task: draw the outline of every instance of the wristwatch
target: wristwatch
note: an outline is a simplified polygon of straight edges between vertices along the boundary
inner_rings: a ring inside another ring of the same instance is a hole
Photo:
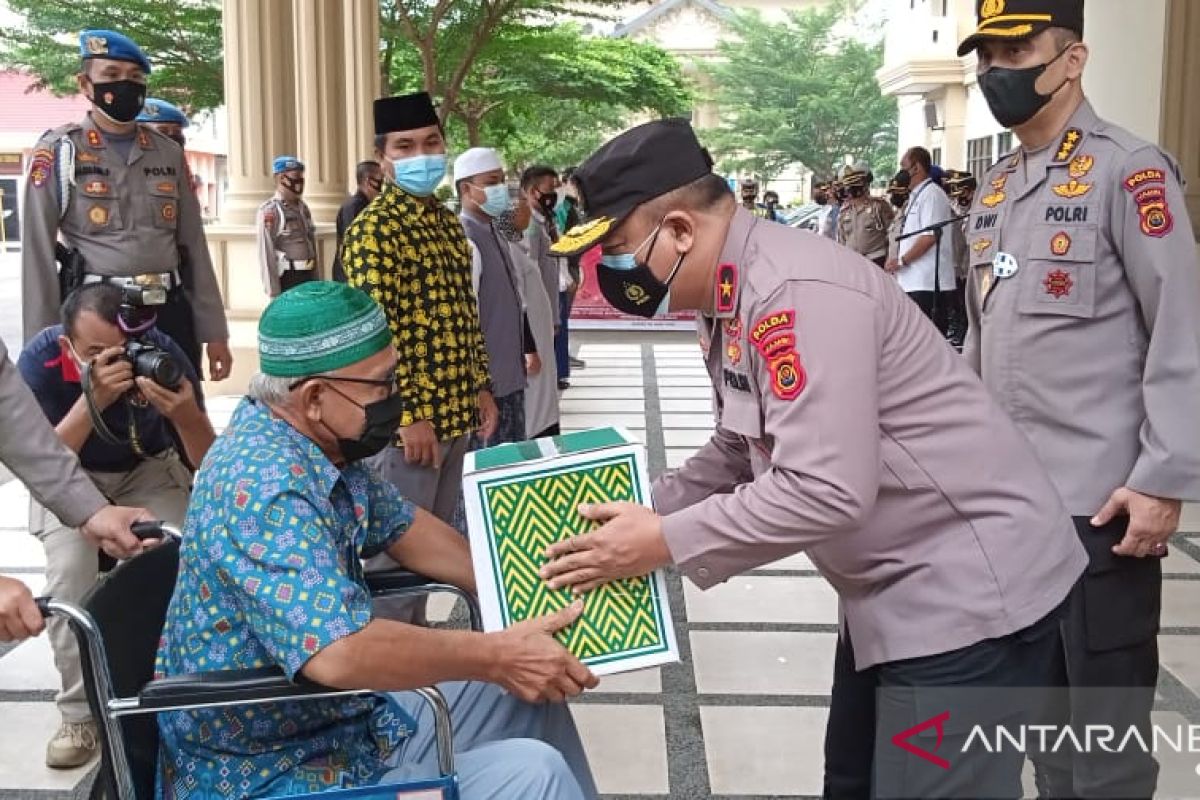
[[[906,267],[906,263],[902,254],[898,254],[897,259],[898,264],[901,268]]]

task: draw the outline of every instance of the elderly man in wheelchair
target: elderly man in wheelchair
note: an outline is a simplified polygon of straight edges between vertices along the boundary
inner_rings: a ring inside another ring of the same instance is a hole
[[[288,678],[337,690],[364,689],[374,693],[334,694],[255,705],[228,705],[160,713],[158,796],[168,798],[277,797],[425,778],[437,774],[436,732],[420,696],[403,690],[436,685],[448,702],[452,722],[459,798],[594,798],[597,792],[565,699],[597,684],[594,675],[555,641],[552,634],[574,621],[582,605],[496,633],[421,628],[374,616],[360,560],[385,550],[408,570],[474,592],[469,553],[461,535],[403,498],[361,461],[391,442],[404,407],[396,383],[396,357],[383,312],[367,295],[339,283],[311,282],[275,298],[258,324],[261,370],[226,432],[215,442],[197,476],[180,548],[178,577],[165,620],[155,671],[159,678],[271,666],[280,666]]]

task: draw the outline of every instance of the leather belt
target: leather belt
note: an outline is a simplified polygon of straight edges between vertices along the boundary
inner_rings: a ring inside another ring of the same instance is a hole
[[[83,278],[83,284],[104,283],[121,287],[160,288],[171,291],[179,287],[180,283],[179,277],[175,271],[158,273],[149,273],[127,276],[86,274]]]

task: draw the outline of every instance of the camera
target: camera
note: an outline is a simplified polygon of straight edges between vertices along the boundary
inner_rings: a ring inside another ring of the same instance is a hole
[[[169,353],[153,344],[143,340],[131,338],[127,341],[123,357],[132,365],[135,377],[146,377],[163,387],[172,391],[176,391],[185,377],[181,367]]]

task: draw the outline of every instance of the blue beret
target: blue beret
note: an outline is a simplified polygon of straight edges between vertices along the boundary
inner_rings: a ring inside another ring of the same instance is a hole
[[[174,105],[164,100],[153,98],[147,98],[144,104],[143,109],[135,121],[142,123],[158,123],[177,124],[185,128],[190,126],[190,122],[180,109]]]
[[[143,52],[133,40],[115,31],[96,29],[82,31],[79,38],[80,46],[80,54],[83,59],[101,58],[136,63],[147,74],[151,74],[151,63]]]
[[[304,170],[306,166],[293,156],[277,156],[273,162],[273,174],[275,175],[295,169]]]

